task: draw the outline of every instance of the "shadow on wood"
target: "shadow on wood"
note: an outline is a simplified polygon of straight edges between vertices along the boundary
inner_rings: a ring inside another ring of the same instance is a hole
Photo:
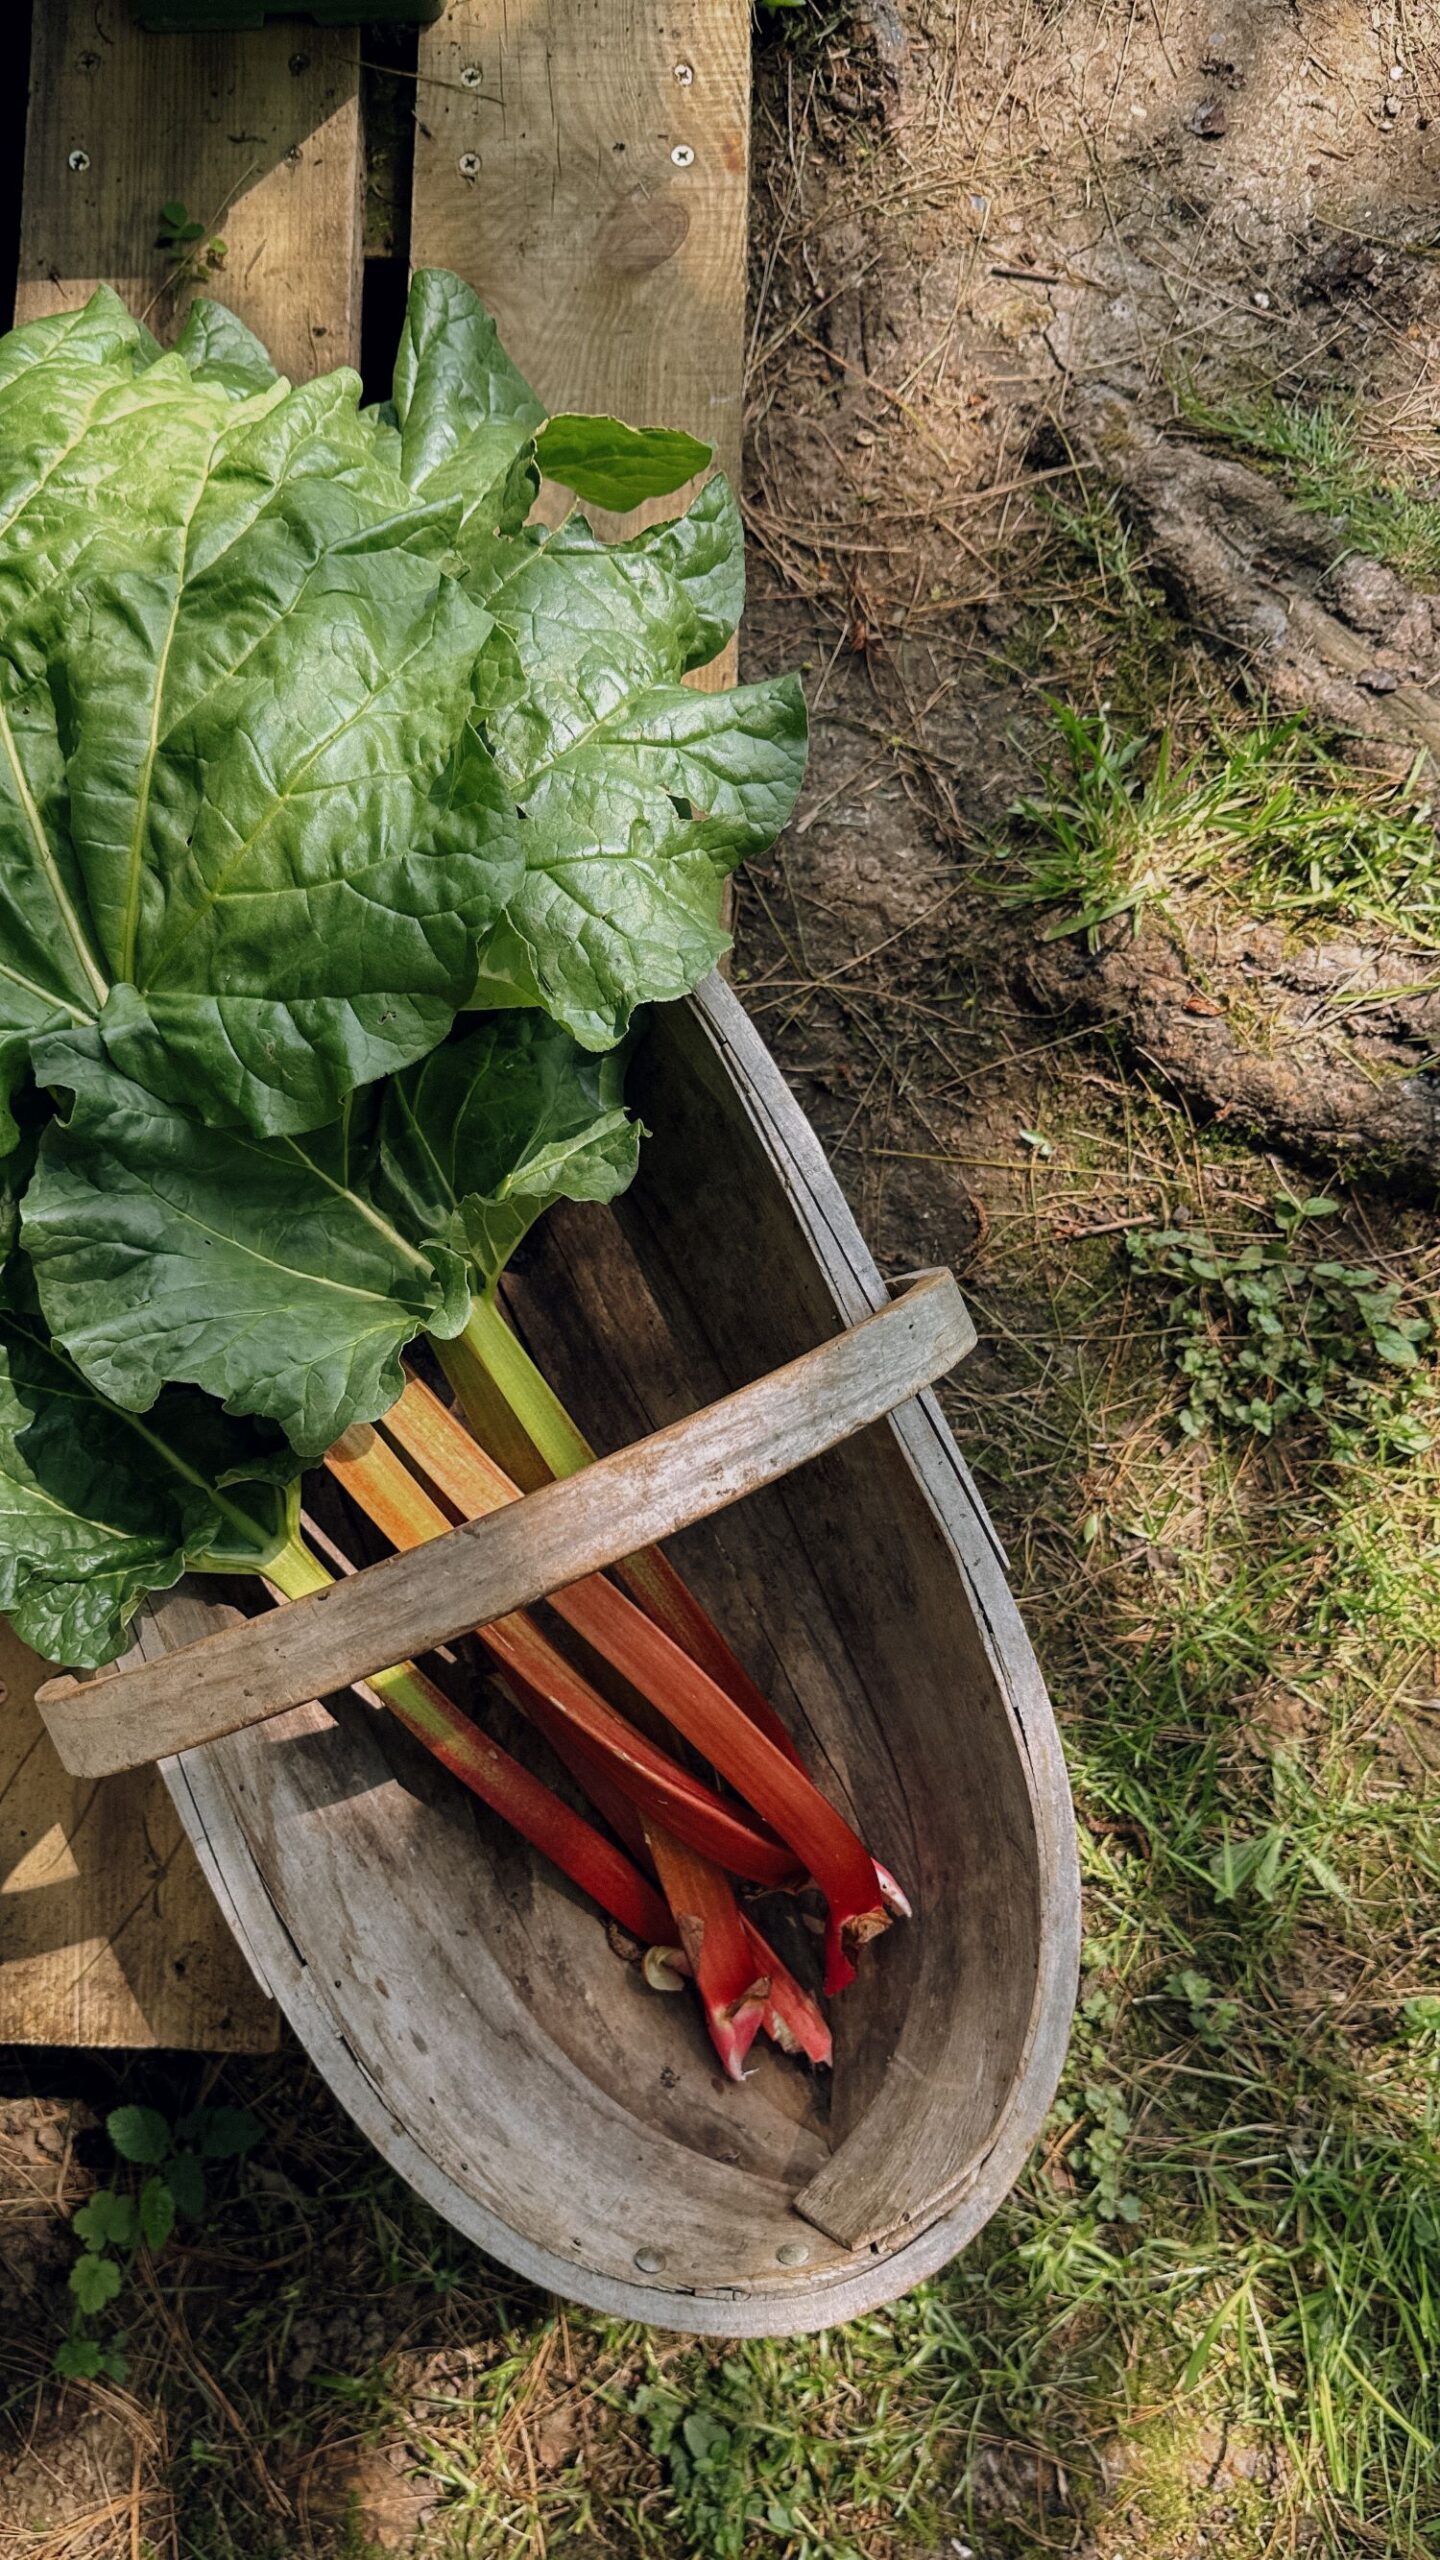
[[[358,110],[358,37],[352,32],[279,24],[243,37],[144,34],[135,23],[127,0],[46,0],[35,13],[25,194],[16,306],[17,321],[82,304],[100,281],[110,284],[161,337],[169,338],[195,292],[207,292],[242,312],[264,337],[279,369],[297,380],[349,358],[358,335],[361,173]],[[173,199],[226,247],[223,263],[179,281],[173,256],[158,245],[161,206]]]

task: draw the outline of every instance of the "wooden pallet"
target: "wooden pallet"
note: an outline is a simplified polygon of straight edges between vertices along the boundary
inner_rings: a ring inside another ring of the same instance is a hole
[[[454,267],[494,309],[509,349],[542,394],[561,404],[682,425],[711,442],[732,472],[739,462],[749,78],[748,0],[680,0],[660,17],[628,0],[537,0],[520,13],[499,0],[456,0],[419,39],[412,262]],[[359,34],[290,24],[232,38],[143,35],[120,0],[36,0],[16,319],[79,305],[99,281],[112,283],[164,338],[195,288],[171,286],[155,238],[159,206],[176,197],[227,243],[224,265],[208,289],[233,306],[295,377],[360,358],[363,160]],[[31,1703],[44,1669],[0,1627],[0,2042],[267,2051],[279,2037],[274,2009],[256,1990],[153,1771],[85,1783],[64,1774]]]

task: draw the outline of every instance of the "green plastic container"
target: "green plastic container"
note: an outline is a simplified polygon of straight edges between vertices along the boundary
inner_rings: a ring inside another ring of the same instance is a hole
[[[441,14],[446,0],[295,0],[295,5],[269,5],[269,0],[149,0],[137,0],[136,14],[142,27],[154,32],[250,32],[274,20],[299,20],[322,26],[354,25],[379,23],[416,24],[434,22]]]

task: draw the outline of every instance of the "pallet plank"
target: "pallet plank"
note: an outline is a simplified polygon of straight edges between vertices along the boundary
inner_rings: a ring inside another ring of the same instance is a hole
[[[272,2050],[278,2040],[276,2012],[257,1992],[248,1964],[220,1918],[159,1775],[153,1769],[99,1782],[77,1782],[64,1772],[33,1705],[33,1693],[48,1670],[0,1619],[0,1983],[0,2041],[10,2044]]]
[[[662,13],[622,0],[545,0],[517,11],[501,0],[453,0],[441,20],[421,34],[412,228],[413,263],[453,268],[472,285],[495,317],[506,348],[547,402],[684,428],[714,445],[719,465],[738,483],[741,437],[750,67],[749,0],[686,0]],[[685,498],[658,501],[622,520],[627,531],[676,510]],[[733,682],[730,654],[696,682]],[[618,521],[598,514],[602,532]]]
[[[108,283],[166,339],[198,290],[239,310],[268,346],[279,368],[296,379],[353,357],[358,348],[360,278],[358,40],[353,33],[282,24],[241,36],[158,36],[142,32],[122,0],[37,0],[16,315],[20,321],[82,304],[99,281]],[[223,263],[204,279],[174,280],[174,261],[156,243],[160,207],[174,198],[227,246]]]
[[[125,0],[36,0],[17,314],[23,320],[80,304],[100,280],[113,285],[164,339],[198,288],[232,305],[267,344],[282,368],[298,378],[358,355],[360,154],[358,36],[293,24],[230,38],[144,35]],[[221,1919],[157,1771],[82,1783],[63,1772],[32,1702],[46,1670],[0,1621],[0,1678],[8,1693],[0,1710],[0,2042],[268,2051],[278,2042],[278,2019]],[[158,209],[175,197],[227,242],[225,261],[204,286],[169,281],[171,261],[155,245]]]

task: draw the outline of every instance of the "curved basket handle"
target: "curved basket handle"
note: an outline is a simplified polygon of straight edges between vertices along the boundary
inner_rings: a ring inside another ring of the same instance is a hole
[[[79,1777],[108,1775],[215,1740],[417,1655],[593,1574],[792,1471],[918,1394],[974,1346],[975,1334],[952,1274],[942,1270],[919,1274],[896,1302],[764,1378],[588,1467],[314,1595],[228,1627],[170,1654],[84,1682],[60,1677],[39,1689],[37,1702],[65,1768]]]

